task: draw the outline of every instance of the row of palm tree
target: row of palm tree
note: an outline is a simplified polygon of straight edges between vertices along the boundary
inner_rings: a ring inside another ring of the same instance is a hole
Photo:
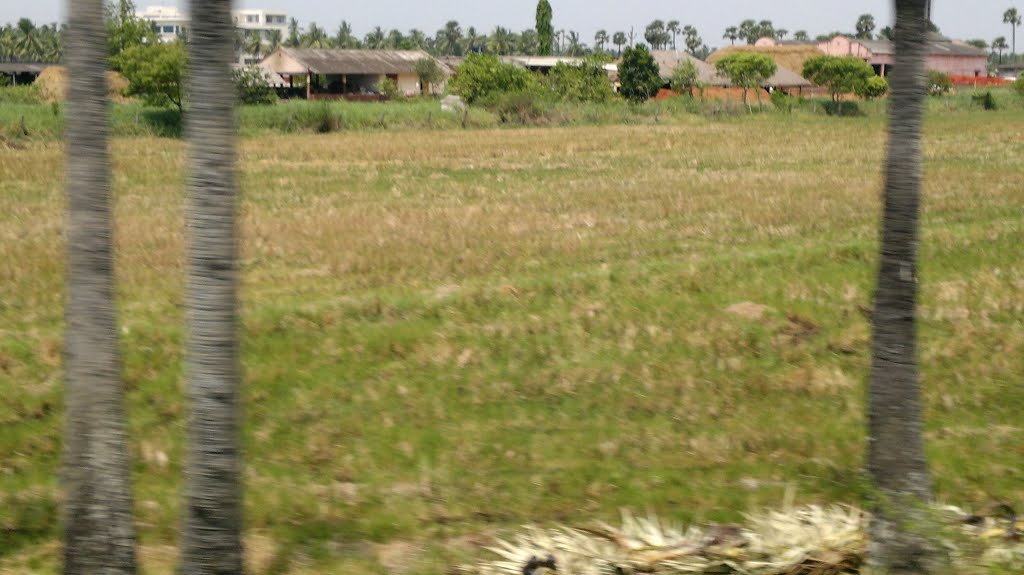
[[[0,61],[9,62],[57,62],[61,60],[64,52],[64,39],[62,31],[57,24],[46,24],[38,26],[29,19],[23,17],[15,25],[7,24],[0,28]]]

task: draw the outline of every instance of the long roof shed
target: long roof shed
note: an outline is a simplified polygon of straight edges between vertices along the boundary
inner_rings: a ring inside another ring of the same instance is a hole
[[[447,77],[451,75],[451,69],[422,50],[305,49],[280,47],[261,61],[259,65],[272,77],[277,76],[293,84],[296,77],[305,80],[307,87],[307,98],[364,94],[375,91],[383,78],[394,79],[402,91],[409,93],[419,88],[415,65],[422,60],[434,60]],[[326,78],[326,85],[320,85],[321,77]]]

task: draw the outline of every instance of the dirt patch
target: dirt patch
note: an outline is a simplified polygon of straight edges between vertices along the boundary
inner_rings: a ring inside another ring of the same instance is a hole
[[[34,84],[38,88],[41,102],[45,104],[56,102],[60,103],[66,100],[68,85],[68,77],[67,68],[60,66],[54,66],[44,69]],[[107,71],[108,96],[111,100],[121,103],[129,101],[123,94],[129,86],[129,82],[117,72]]]
[[[401,574],[407,572],[412,568],[423,553],[423,546],[415,543],[402,541],[389,542],[391,543],[376,545],[375,552],[378,562],[386,569],[388,573]]]
[[[768,306],[747,301],[734,304],[726,308],[726,312],[753,321],[758,321],[764,318],[773,309]]]

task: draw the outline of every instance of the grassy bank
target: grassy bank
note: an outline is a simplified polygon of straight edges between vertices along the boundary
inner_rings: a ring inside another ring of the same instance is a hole
[[[496,127],[646,125],[683,122],[692,117],[727,118],[749,115],[748,109],[740,103],[682,97],[636,105],[620,100],[603,103],[570,103],[536,102],[527,110],[514,112],[474,107],[467,113],[442,112],[438,101],[431,99],[414,99],[383,103],[369,103],[285,101],[269,106],[245,106],[238,109],[238,130],[243,137],[283,134],[471,129],[492,129]],[[0,89],[0,135],[7,139],[27,139],[47,140],[60,138],[63,130],[63,107],[56,104],[38,104],[30,87]],[[116,136],[180,138],[182,133],[182,118],[175,110],[148,108],[136,103],[111,104],[112,133]],[[775,104],[766,96],[759,102],[751,95],[753,113],[795,115],[816,117],[829,115],[835,106],[826,99],[807,99],[796,97]],[[973,114],[981,110],[981,104],[972,97],[987,90],[963,89],[953,95],[929,99],[930,110],[938,114]],[[886,114],[887,100],[869,102],[844,102],[842,110],[858,117],[882,117]],[[991,90],[998,111],[1019,112],[1024,110],[1024,99],[1005,88]]]
[[[439,573],[476,554],[488,535],[522,524],[614,519],[622,506],[685,521],[734,521],[750,507],[778,505],[791,485],[799,502],[863,502],[864,393],[869,331],[863,310],[871,304],[885,128],[881,115],[848,122],[812,114],[764,114],[724,121],[688,113],[635,126],[468,130],[455,138],[412,129],[401,137],[369,132],[246,138],[241,145],[248,546],[256,573],[369,572]],[[921,347],[929,452],[940,499],[967,506],[1024,500],[1021,472],[1024,396],[1024,293],[1021,112],[933,114],[928,122],[922,274]],[[57,472],[61,430],[62,148],[57,141],[30,141],[0,154],[0,391],[0,572],[50,572],[56,566]],[[148,573],[172,573],[178,526],[185,425],[181,368],[184,144],[170,139],[134,138],[114,141],[119,297],[142,554]]]

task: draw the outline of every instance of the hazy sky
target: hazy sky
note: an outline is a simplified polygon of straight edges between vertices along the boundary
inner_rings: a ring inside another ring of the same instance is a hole
[[[859,14],[873,13],[879,28],[891,22],[892,0],[781,0],[774,2],[763,0],[714,0],[709,2],[692,0],[549,0],[553,6],[556,29],[577,30],[589,45],[596,30],[603,28],[610,33],[619,30],[627,32],[632,25],[641,39],[643,29],[652,19],[675,20],[696,26],[707,44],[712,47],[724,44],[722,34],[725,28],[747,18],[772,20],[777,28],[786,28],[791,32],[803,29],[814,35],[839,30],[852,30]],[[284,9],[303,24],[314,21],[333,32],[342,19],[348,20],[360,37],[374,26],[405,31],[415,27],[433,35],[449,19],[456,19],[464,27],[475,26],[480,33],[488,32],[497,24],[517,31],[532,27],[536,0],[370,0],[236,0],[237,7]],[[933,0],[934,20],[947,36],[966,39],[981,38],[989,42],[998,35],[1010,36],[1010,28],[1002,23],[1002,13],[1017,1],[1024,9],[1024,0]],[[15,21],[21,17],[47,22],[63,19],[66,0],[0,0],[0,23]],[[140,8],[150,5],[177,5],[185,8],[188,0],[135,0]]]

